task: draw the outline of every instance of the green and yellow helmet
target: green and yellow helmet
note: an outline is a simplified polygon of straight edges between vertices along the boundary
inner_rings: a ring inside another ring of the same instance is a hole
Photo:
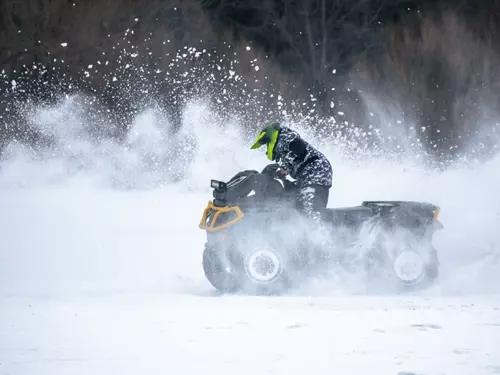
[[[254,143],[251,147],[251,149],[255,149],[259,148],[264,145],[267,145],[267,158],[272,161],[274,159],[273,156],[274,148],[276,144],[280,128],[280,123],[276,121],[272,121],[267,123],[258,136]]]

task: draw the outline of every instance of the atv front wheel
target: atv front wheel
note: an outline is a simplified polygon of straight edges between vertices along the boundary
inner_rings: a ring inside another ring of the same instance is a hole
[[[214,288],[223,293],[235,293],[241,288],[238,280],[232,272],[230,260],[220,251],[207,245],[205,245],[202,262],[204,273],[207,279],[212,285]]]
[[[246,275],[252,283],[259,284],[270,284],[279,278],[283,270],[283,260],[279,253],[271,247],[266,247],[262,249],[257,249],[245,255],[244,263],[244,267]]]
[[[274,295],[281,294],[293,287],[296,281],[301,275],[301,266],[297,260],[301,256],[294,250],[296,245],[291,240],[285,239],[278,233],[269,233],[263,230],[250,230],[228,236],[223,244],[215,241],[213,243],[207,242],[203,256],[203,267],[206,277],[215,288],[224,293],[234,293],[239,292],[251,295]]]
[[[291,286],[290,269],[285,257],[275,247],[270,244],[261,244],[247,248],[240,253],[241,265],[240,272],[242,289],[247,293],[260,295],[281,294]]]

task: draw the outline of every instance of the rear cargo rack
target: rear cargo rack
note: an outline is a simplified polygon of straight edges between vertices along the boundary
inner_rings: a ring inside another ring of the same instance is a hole
[[[399,201],[363,201],[362,204],[362,206],[386,206],[384,207],[391,206],[401,206],[399,205],[403,202]]]
[[[222,207],[216,206],[209,200],[208,204],[203,213],[199,226],[200,229],[205,230],[211,232],[219,231],[227,228],[235,224],[243,218],[244,214],[238,206],[226,206]],[[234,213],[236,217],[217,226],[217,223],[220,217],[220,215],[226,213]],[[213,216],[209,224],[207,224],[209,217],[213,212]]]

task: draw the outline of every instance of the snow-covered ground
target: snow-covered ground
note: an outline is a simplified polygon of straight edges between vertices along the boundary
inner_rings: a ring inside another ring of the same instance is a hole
[[[442,207],[440,218],[446,228],[434,238],[442,259],[442,276],[437,286],[414,295],[364,295],[361,289],[335,280],[316,280],[285,297],[218,296],[204,277],[200,264],[205,234],[197,227],[203,209],[210,197],[208,178],[225,178],[243,168],[260,168],[266,161],[263,155],[248,151],[236,131],[229,130],[229,141],[203,124],[195,129],[198,153],[191,164],[188,180],[153,189],[116,190],[112,184],[121,178],[157,179],[156,172],[137,162],[139,156],[162,147],[162,138],[152,143],[159,134],[144,119],[133,135],[149,129],[149,135],[136,142],[130,150],[116,158],[116,148],[96,149],[68,129],[61,135],[62,153],[41,162],[14,147],[0,172],[0,374],[197,374],[202,373],[239,374],[423,374],[475,375],[500,373],[500,180],[498,173],[499,158],[472,169],[460,169],[431,174],[415,167],[392,164],[351,165],[330,149],[326,149],[336,173],[329,206],[354,205],[365,199],[408,199],[432,201]]]
[[[382,374],[471,375],[500,373],[500,299],[492,297],[398,297],[341,296],[335,297],[292,297],[268,298],[158,293],[154,294],[124,293],[51,299],[43,298],[7,298],[0,301],[0,374],[74,375],[83,374],[235,374]]]

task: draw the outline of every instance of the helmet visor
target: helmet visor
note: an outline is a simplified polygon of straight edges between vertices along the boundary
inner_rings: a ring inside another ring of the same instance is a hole
[[[254,143],[251,147],[251,149],[256,149],[270,142],[271,139],[270,138],[267,131],[262,131],[264,132],[261,132]]]

